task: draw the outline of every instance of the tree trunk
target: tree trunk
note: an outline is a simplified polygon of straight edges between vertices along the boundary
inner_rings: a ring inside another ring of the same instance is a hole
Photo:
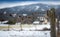
[[[54,20],[55,19],[51,19],[51,33],[51,37],[56,37],[56,27],[55,23],[54,23],[55,22]],[[53,21],[52,23],[53,20],[54,21],[54,22]]]
[[[50,18],[51,30],[51,37],[56,37],[56,22],[55,17],[55,13],[53,12],[51,17]]]
[[[58,30],[57,31],[59,35],[59,17],[58,15],[57,26]]]

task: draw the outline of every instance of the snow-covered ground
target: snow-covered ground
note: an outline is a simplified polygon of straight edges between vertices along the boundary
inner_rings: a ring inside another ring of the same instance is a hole
[[[0,37],[50,37],[50,31],[0,31]]]
[[[50,25],[9,25],[9,30],[13,30],[14,32],[14,30],[18,31],[22,29],[23,30],[29,30],[27,31],[32,30],[43,30],[45,28],[50,29]],[[8,25],[0,25],[2,28],[0,28],[0,30],[3,30],[8,29]],[[4,28],[5,27],[7,28]]]
[[[19,31],[19,29],[21,25],[11,25],[11,27],[14,27],[9,29],[11,29],[11,31],[0,31],[0,37],[50,37],[50,31],[29,31],[31,29],[31,30],[39,29],[42,30],[43,28],[48,28],[49,29],[50,28],[50,25],[48,24],[47,25],[44,25],[44,24],[43,25],[31,25],[31,26],[30,25],[29,26],[28,25],[24,25],[22,26],[23,31]],[[8,26],[8,24],[0,24],[0,26],[4,27],[3,26]],[[16,31],[16,29],[18,29],[18,31]],[[5,28],[4,28],[5,29]],[[14,30],[15,30],[15,31]]]

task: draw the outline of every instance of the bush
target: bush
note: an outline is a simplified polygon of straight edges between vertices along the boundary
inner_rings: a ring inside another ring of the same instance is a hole
[[[45,27],[43,30],[51,30],[49,29]]]
[[[14,20],[10,20],[6,23],[9,24],[15,24],[17,22]]]

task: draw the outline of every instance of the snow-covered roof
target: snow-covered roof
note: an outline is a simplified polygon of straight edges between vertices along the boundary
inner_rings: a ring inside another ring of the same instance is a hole
[[[23,14],[23,16],[27,16],[27,14]]]
[[[1,24],[6,23],[9,21],[0,21],[0,23],[3,23]]]
[[[32,23],[38,23],[39,25],[39,21],[35,21]]]

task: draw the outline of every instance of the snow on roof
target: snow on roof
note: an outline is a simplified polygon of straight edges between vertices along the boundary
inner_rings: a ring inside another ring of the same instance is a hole
[[[35,21],[32,23],[39,23],[39,21]]]
[[[0,20],[0,23],[7,23],[9,21],[3,21],[1,22]]]
[[[23,14],[23,16],[27,16],[27,14]]]

